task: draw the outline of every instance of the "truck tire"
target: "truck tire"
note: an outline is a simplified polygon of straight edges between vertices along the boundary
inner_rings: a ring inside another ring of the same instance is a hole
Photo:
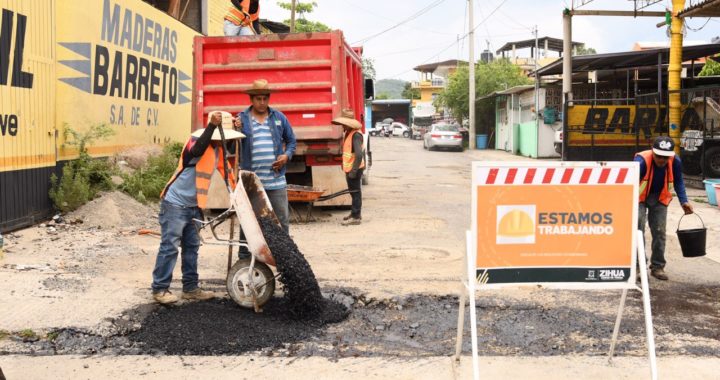
[[[682,165],[683,169],[683,173],[689,175],[697,175],[701,174],[702,170],[700,163],[697,159],[692,156],[688,155],[681,155]]]
[[[247,276],[251,260],[249,259],[240,259],[229,270],[226,282],[228,293],[235,302],[242,307],[251,309],[254,308],[252,296],[245,295],[244,289],[243,276]],[[271,299],[275,290],[275,277],[269,266],[256,260],[253,270],[253,283],[257,286],[261,286],[257,291],[257,303],[260,308]]]
[[[720,178],[720,146],[714,146],[706,150],[704,160],[704,165],[705,177],[714,178]]]

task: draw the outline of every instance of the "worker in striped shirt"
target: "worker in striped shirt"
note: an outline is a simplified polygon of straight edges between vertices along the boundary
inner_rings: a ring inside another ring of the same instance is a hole
[[[250,96],[251,106],[237,116],[236,127],[241,127],[246,137],[242,142],[242,169],[254,172],[259,178],[271,203],[273,209],[283,229],[289,233],[289,207],[287,195],[287,185],[285,176],[286,166],[294,154],[296,147],[296,138],[287,117],[281,112],[268,106],[271,92],[267,80],[261,79],[255,81],[250,89],[245,92]]]

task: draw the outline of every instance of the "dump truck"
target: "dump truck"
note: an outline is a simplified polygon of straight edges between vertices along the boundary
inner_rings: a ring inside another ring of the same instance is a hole
[[[720,104],[715,100],[709,97],[695,97],[690,102],[689,108],[695,111],[695,122],[692,128],[684,129],[681,140],[681,155],[683,162],[683,167],[685,172],[692,175],[703,174],[704,177],[715,178],[720,178]]]
[[[342,163],[343,128],[330,122],[340,116],[343,109],[353,109],[357,121],[364,122],[365,82],[362,71],[362,48],[349,47],[341,30],[320,33],[283,34],[231,37],[196,37],[194,46],[195,70],[193,91],[194,105],[192,129],[204,128],[208,113],[216,111],[226,111],[236,115],[251,106],[249,96],[244,93],[256,79],[267,79],[273,92],[270,99],[270,107],[283,112],[288,118],[297,139],[297,149],[287,167],[287,182],[291,184],[322,189],[329,193],[334,193],[347,189]],[[346,194],[315,205],[351,205],[351,198]],[[369,175],[370,160],[366,159],[365,177]],[[367,155],[368,138],[364,128]]]

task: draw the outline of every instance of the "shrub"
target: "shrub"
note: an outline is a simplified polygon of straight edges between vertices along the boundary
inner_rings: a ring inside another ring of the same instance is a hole
[[[77,147],[80,155],[77,159],[67,162],[63,168],[60,180],[54,173],[51,177],[51,187],[49,195],[56,208],[64,212],[72,211],[94,198],[99,191],[110,190],[114,187],[110,178],[115,168],[105,159],[94,159],[87,153],[87,146],[98,139],[104,139],[115,133],[111,128],[103,124],[91,127],[87,132],[83,133],[74,130],[66,125],[64,131],[66,141],[64,145]]]
[[[163,152],[159,155],[149,157],[146,163],[140,168],[131,174],[124,174],[121,189],[140,202],[145,203],[151,200],[159,200],[160,194],[169,179],[177,168],[177,163],[183,148],[183,144],[177,143],[172,143],[164,147]]]

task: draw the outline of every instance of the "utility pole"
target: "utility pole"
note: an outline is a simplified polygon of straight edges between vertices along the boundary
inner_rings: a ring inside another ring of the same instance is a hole
[[[476,96],[475,89],[475,58],[474,49],[475,45],[474,38],[474,4],[473,0],[468,0],[469,2],[468,12],[469,16],[469,81],[469,149],[476,149],[476,142],[475,138],[476,134],[475,128],[476,124],[475,105],[475,100]]]
[[[295,28],[296,8],[297,3],[296,5],[297,0],[292,0],[291,5],[291,18],[290,33],[295,33]]]
[[[563,103],[569,106],[572,105],[573,96],[572,91],[572,13],[569,9],[565,9],[563,13],[563,93]],[[562,116],[567,118],[567,114]]]
[[[681,96],[679,92],[681,84],[683,33],[682,32],[684,20],[676,16],[682,11],[685,5],[685,0],[673,0],[672,4],[671,39],[670,53],[668,71],[668,86],[669,130],[669,134],[675,143],[675,152],[680,154],[680,141],[681,133],[680,129],[681,117]]]
[[[539,51],[538,34],[538,27],[536,24],[534,28],[535,44],[534,71],[535,71],[535,109],[536,129],[540,128],[539,127],[540,110],[539,107],[539,94],[540,86],[539,77],[537,73],[539,65],[538,64]],[[539,133],[537,133],[538,138],[539,140]]]

